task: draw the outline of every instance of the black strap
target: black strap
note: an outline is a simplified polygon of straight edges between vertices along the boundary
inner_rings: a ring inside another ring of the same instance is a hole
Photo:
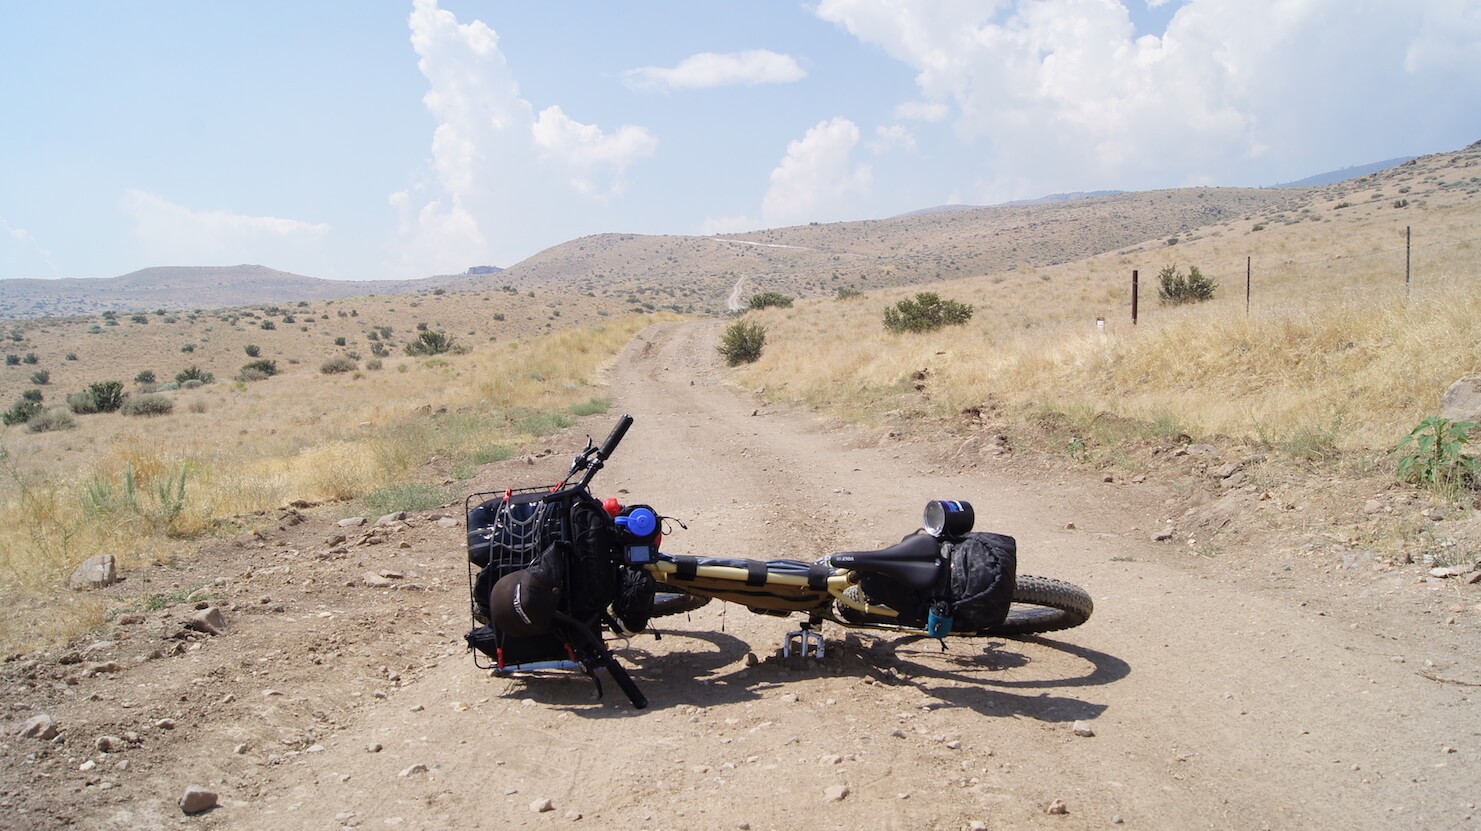
[[[674,558],[676,566],[676,576],[680,579],[689,580],[693,579],[697,576],[698,560],[696,557],[686,556],[678,556]]]
[[[767,567],[765,562],[752,560],[747,562],[746,566],[747,574],[746,585],[751,586],[764,586],[767,582]]]
[[[808,588],[817,591],[827,590],[827,581],[832,573],[832,568],[824,563],[815,563],[808,566]]]

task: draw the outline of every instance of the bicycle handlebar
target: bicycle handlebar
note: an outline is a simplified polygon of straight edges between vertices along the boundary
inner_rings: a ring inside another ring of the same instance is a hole
[[[598,452],[598,459],[604,461],[611,456],[635,420],[628,414],[624,414],[620,419],[602,445]]]

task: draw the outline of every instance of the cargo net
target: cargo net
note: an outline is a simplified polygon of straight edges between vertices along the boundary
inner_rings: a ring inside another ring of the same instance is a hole
[[[566,531],[562,520],[564,503],[542,501],[554,488],[543,486],[473,494],[465,502],[469,584],[474,625],[488,624],[488,589],[504,575],[528,567],[552,543],[562,538]]]

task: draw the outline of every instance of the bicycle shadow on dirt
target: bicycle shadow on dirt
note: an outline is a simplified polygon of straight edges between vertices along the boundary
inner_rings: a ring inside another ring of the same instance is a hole
[[[531,699],[542,705],[565,710],[579,716],[597,719],[628,716],[680,706],[712,706],[757,700],[761,695],[741,679],[715,674],[721,669],[742,662],[752,646],[738,638],[724,633],[693,631],[664,631],[659,642],[646,635],[633,638],[613,651],[649,702],[646,710],[636,710],[604,670],[597,670],[603,694],[599,700],[592,679],[576,671],[552,672],[511,677],[502,697]]]
[[[928,638],[909,638],[854,645],[849,657],[869,669],[878,683],[912,686],[949,706],[965,707],[985,716],[1021,716],[1052,723],[1093,720],[1103,713],[1107,706],[1049,691],[1106,685],[1128,677],[1132,667],[1120,658],[1090,648],[1041,637],[1029,637],[1017,642],[997,640],[955,641],[947,652],[933,651],[937,644]],[[1030,644],[1058,653],[1053,663],[1060,664],[1059,656],[1084,662],[1088,670],[1081,675],[1064,675],[1050,668],[1048,676],[1036,671],[1041,663],[1025,651],[1006,648],[1016,643]]]

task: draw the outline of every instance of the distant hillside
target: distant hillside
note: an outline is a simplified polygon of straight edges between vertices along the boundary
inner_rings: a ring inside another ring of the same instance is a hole
[[[1271,186],[1277,188],[1300,188],[1324,186],[1354,179],[1393,168],[1413,160],[1418,157],[1402,157],[1379,162],[1350,167],[1311,176],[1298,180]]]
[[[189,267],[154,267],[111,278],[17,279],[0,280],[0,318],[15,319],[99,314],[103,311],[179,310],[320,300],[379,294],[406,293],[452,279],[400,281],[341,281],[320,279],[279,271],[260,265]]]
[[[580,238],[549,248],[489,278],[470,277],[447,286],[468,289],[563,286],[599,297],[620,299],[636,308],[697,312],[724,312],[724,299],[743,277],[746,293],[775,290],[794,296],[831,296],[842,286],[861,290],[915,284],[1061,263],[1182,235],[1201,227],[1234,221],[1281,208],[1302,197],[1299,192],[1267,189],[1198,188],[1100,196],[1023,205],[954,209],[866,221],[812,224],[737,234],[702,236],[604,234]]]
[[[991,206],[978,206],[958,204],[938,206],[905,213],[900,216],[915,216],[940,212],[950,212],[968,210],[975,210],[985,207],[1023,206],[1069,201],[1121,194],[1125,191],[1113,190],[1100,190],[1102,191],[1057,193],[1031,199],[1017,200],[1001,203]]]

